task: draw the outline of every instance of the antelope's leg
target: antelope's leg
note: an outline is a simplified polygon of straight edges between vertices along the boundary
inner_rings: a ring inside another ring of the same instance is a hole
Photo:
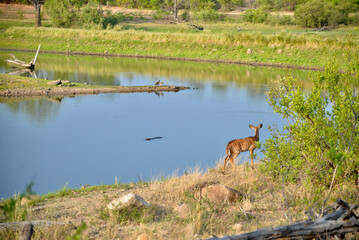
[[[229,157],[230,156],[226,156],[225,160],[224,158],[223,172],[224,172],[227,161]]]
[[[230,157],[230,162],[232,166],[233,169],[235,169],[234,163],[233,162],[235,158],[236,160],[236,158],[239,154],[239,152],[233,152]]]

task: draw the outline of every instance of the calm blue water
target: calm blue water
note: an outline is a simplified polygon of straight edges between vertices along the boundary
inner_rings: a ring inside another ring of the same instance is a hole
[[[267,127],[274,124],[283,125],[283,120],[277,115],[273,114],[271,107],[267,104],[265,94],[271,81],[290,73],[284,70],[251,68],[243,66],[233,66],[214,64],[169,62],[156,60],[110,59],[83,57],[62,57],[69,67],[58,68],[58,58],[47,55],[46,64],[41,65],[41,58],[38,59],[37,73],[43,77],[67,79],[73,81],[101,83],[104,78],[103,84],[132,85],[151,85],[159,79],[168,84],[189,86],[193,89],[172,93],[165,93],[158,95],[151,93],[112,94],[66,97],[61,100],[54,98],[43,98],[15,100],[0,100],[0,197],[8,197],[17,192],[23,192],[27,184],[34,182],[33,190],[38,194],[56,191],[66,184],[72,188],[78,188],[82,185],[113,184],[116,176],[123,182],[147,180],[169,175],[176,171],[180,174],[199,165],[203,169],[214,167],[219,160],[225,156],[225,147],[231,139],[253,136],[254,132],[247,125],[264,123],[260,133],[261,142],[271,136]],[[83,66],[90,60],[101,62],[106,61],[103,65],[97,63],[82,70],[73,66]],[[0,73],[11,71],[5,63],[0,63]],[[243,154],[242,162],[248,161],[249,156],[248,152]],[[162,139],[144,141],[149,137],[162,137]],[[108,66],[104,68],[95,68],[94,65]],[[300,76],[307,76],[302,72],[295,72]],[[48,59],[53,59],[52,69]]]

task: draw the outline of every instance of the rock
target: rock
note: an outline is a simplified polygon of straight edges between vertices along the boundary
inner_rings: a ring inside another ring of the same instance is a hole
[[[247,50],[247,54],[252,54],[253,53],[252,49],[248,48]]]
[[[104,52],[105,54],[109,52],[110,51],[106,50]]]
[[[149,240],[149,238],[147,234],[143,233],[144,234],[139,235],[137,239],[138,240]]]
[[[125,208],[129,206],[143,206],[147,207],[151,205],[144,199],[142,197],[132,193],[130,193],[126,195],[114,200],[107,205],[107,208],[111,210],[117,209],[121,209]]]
[[[228,202],[232,203],[242,198],[244,196],[239,192],[231,188],[221,185],[218,184],[216,185],[207,186],[201,189],[201,193],[202,197],[206,197],[210,200],[216,202]]]
[[[71,82],[67,80],[65,80],[61,82],[63,83],[61,84],[69,84]]]
[[[55,80],[47,82],[48,85],[57,85],[61,84],[61,80],[59,79],[57,80]]]
[[[283,52],[283,50],[282,49],[278,49],[276,52],[279,54]]]

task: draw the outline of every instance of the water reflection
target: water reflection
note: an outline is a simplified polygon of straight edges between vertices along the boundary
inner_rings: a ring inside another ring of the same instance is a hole
[[[36,73],[39,78],[59,79],[96,84],[139,85],[154,85],[159,79],[169,85],[185,85],[193,89],[172,93],[105,94],[59,98],[42,98],[0,99],[0,197],[9,196],[16,191],[21,191],[32,179],[35,183],[34,190],[39,194],[55,191],[68,182],[70,187],[78,187],[82,184],[113,184],[115,176],[120,177],[121,182],[138,181],[140,177],[144,180],[150,179],[154,176],[165,175],[177,170],[180,174],[189,167],[199,165],[205,168],[213,165],[224,155],[226,144],[233,139],[252,135],[253,131],[247,125],[263,123],[264,127],[261,131],[261,142],[269,137],[268,126],[275,124],[282,125],[282,119],[273,113],[266,101],[265,93],[272,81],[290,74],[301,80],[305,86],[310,86],[306,72],[281,69],[259,68],[244,66],[209,63],[185,62],[144,59],[129,59],[78,56],[52,55],[40,53],[37,60]],[[4,73],[10,70],[5,62],[0,61],[0,72]],[[16,56],[25,60],[34,54],[18,52]],[[0,59],[6,59],[9,53],[0,52]],[[153,141],[146,141],[145,138],[163,137]],[[242,162],[248,161],[248,154],[243,154]]]
[[[26,68],[22,69],[18,69],[19,68],[15,69],[11,69],[13,70],[9,72],[7,72],[7,74],[21,76],[28,77],[37,78],[36,72],[34,70]]]
[[[27,116],[32,123],[41,126],[41,124],[51,121],[58,116],[60,109],[61,105],[62,97],[57,97],[37,98],[31,97],[33,98],[20,98],[0,99],[0,103],[4,103],[7,110],[13,114],[14,116],[19,115],[23,115]]]

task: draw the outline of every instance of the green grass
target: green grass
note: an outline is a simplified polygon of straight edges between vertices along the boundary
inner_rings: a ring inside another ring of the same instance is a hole
[[[280,27],[270,27],[261,25],[245,24],[241,25],[242,31],[237,32],[238,24],[231,23],[213,24],[207,24],[203,32],[197,31],[185,24],[177,24],[129,23],[122,25],[121,31],[111,30],[93,30],[22,27],[11,27],[0,33],[0,44],[3,48],[12,49],[36,49],[39,43],[42,51],[52,51],[86,53],[102,53],[107,52],[111,54],[188,59],[202,59],[220,61],[254,62],[311,67],[324,67],[329,59],[334,59],[344,64],[347,54],[359,48],[359,28],[341,28],[328,32],[321,32],[291,27],[286,28]],[[253,51],[250,55],[246,53],[249,48]]]
[[[26,77],[12,75],[6,74],[0,74],[0,91],[9,90],[14,90],[18,89],[29,90],[46,89],[50,87],[53,88],[59,88],[61,87],[51,85],[47,85],[48,81],[43,79],[37,79]],[[76,83],[76,87],[87,88],[97,88],[102,86],[92,85],[87,85],[80,83]],[[112,86],[107,86],[110,87]]]

